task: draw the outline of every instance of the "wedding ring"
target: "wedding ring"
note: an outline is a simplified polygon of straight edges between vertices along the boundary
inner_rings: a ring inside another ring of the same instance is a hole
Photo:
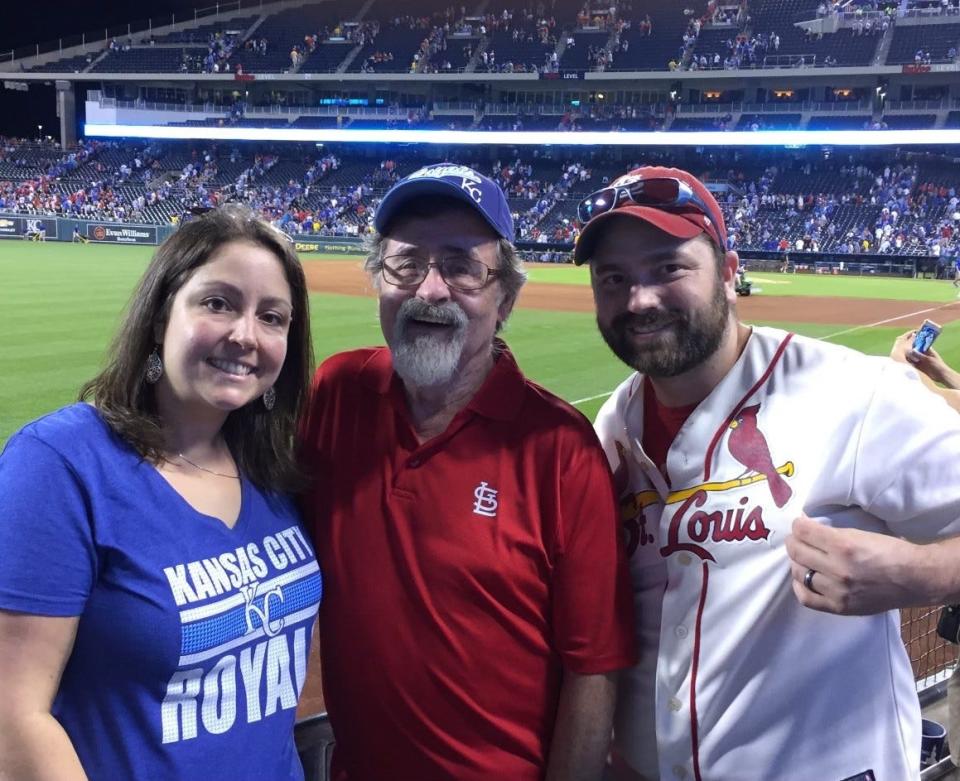
[[[816,591],[813,586],[813,578],[816,572],[813,568],[808,569],[804,576],[803,581],[804,586],[809,590],[814,593],[819,594],[820,592]]]

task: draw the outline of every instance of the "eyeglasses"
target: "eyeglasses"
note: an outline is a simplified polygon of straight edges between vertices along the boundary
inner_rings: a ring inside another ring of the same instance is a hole
[[[490,280],[500,272],[479,261],[462,255],[445,257],[433,262],[411,255],[393,255],[382,258],[382,278],[390,284],[399,287],[417,287],[426,279],[431,267],[436,267],[448,288],[461,292],[468,292],[478,290],[486,286]]]
[[[725,243],[719,235],[719,229],[711,217],[712,211],[687,183],[675,178],[653,178],[637,180],[621,186],[609,187],[595,192],[580,202],[577,213],[581,223],[585,224],[594,217],[612,210],[626,202],[667,211],[692,206],[702,214],[711,219],[711,236],[723,247]]]

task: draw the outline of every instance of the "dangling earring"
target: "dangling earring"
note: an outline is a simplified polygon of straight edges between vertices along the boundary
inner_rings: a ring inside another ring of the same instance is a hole
[[[262,398],[264,406],[268,411],[272,411],[276,402],[276,392],[273,386],[270,386],[264,393]]]
[[[148,357],[146,363],[146,368],[145,378],[148,384],[154,384],[159,381],[163,374],[163,364],[159,354],[157,345]]]

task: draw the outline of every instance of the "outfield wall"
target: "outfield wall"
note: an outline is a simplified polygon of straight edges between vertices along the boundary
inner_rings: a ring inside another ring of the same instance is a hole
[[[935,276],[940,258],[932,256],[831,253],[808,252],[804,251],[770,252],[751,250],[737,251],[742,261],[749,269],[770,271],[787,269],[791,272],[848,275],[867,275],[912,278],[923,276]]]
[[[94,243],[119,244],[156,245],[163,241],[177,229],[173,226],[165,225],[122,223],[85,220],[37,215],[24,215],[0,213],[0,238],[13,239],[28,239],[38,234],[42,227],[45,231],[47,241],[72,241],[74,228],[78,228],[80,235]]]
[[[825,253],[791,251],[786,253],[743,250],[738,253],[743,263],[752,270],[787,270],[797,273],[886,276],[909,278],[935,276],[940,259],[932,256]],[[41,224],[46,230],[46,241],[72,241],[74,227],[78,228],[80,235],[94,243],[155,245],[160,244],[178,228],[171,225],[139,224],[96,221],[49,216],[0,213],[0,238],[29,238],[37,233]],[[358,237],[297,235],[291,237],[297,253],[317,253],[329,255],[363,255],[363,239]],[[541,243],[519,241],[517,247],[524,259],[554,262],[569,262],[572,245],[553,242]]]
[[[929,256],[827,253],[799,251],[779,252],[770,252],[754,250],[737,251],[741,261],[748,269],[760,271],[788,270],[792,273],[806,273],[840,275],[881,276],[911,278],[936,275],[939,258]],[[517,247],[524,259],[545,262],[570,262],[571,244],[552,242],[538,243],[532,242],[517,242]]]
[[[292,237],[296,253],[309,253],[316,252],[326,254],[333,254],[354,255],[363,254],[363,240],[356,237],[327,237],[305,236]]]

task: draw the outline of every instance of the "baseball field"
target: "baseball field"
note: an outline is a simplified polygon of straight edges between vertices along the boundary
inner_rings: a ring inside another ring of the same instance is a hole
[[[28,420],[75,400],[79,386],[97,371],[133,287],[154,248],[7,241],[0,248],[0,444]],[[949,364],[960,368],[960,304],[955,287],[944,281],[756,273],[750,276],[761,292],[739,300],[739,315],[749,323],[773,325],[875,354],[887,354],[896,335],[928,318],[945,326],[937,347]],[[570,401],[592,418],[610,390],[628,373],[603,344],[594,323],[587,271],[579,267],[534,265],[529,268],[529,280],[504,335],[528,376]],[[312,328],[317,361],[339,350],[382,342],[371,287],[361,271],[359,259],[325,258],[303,256],[311,289]]]

